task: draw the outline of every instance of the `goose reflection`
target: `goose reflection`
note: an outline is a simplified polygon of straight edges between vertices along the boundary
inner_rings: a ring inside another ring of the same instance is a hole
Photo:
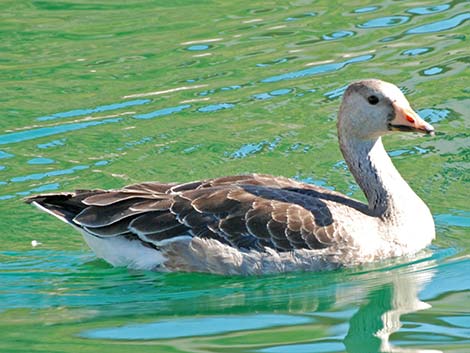
[[[419,293],[432,278],[435,270],[420,271],[419,266],[412,266],[413,272],[396,271],[389,273],[383,273],[384,277],[388,277],[388,282],[384,283],[379,287],[370,291],[364,304],[360,305],[359,310],[349,319],[349,329],[344,341],[348,353],[388,352],[405,353],[438,353],[442,351],[436,350],[402,347],[397,347],[390,342],[390,336],[398,331],[402,327],[401,316],[430,308],[429,304],[422,301],[418,298]]]
[[[138,287],[141,299],[136,297],[135,311],[132,303],[122,303],[126,309],[139,313],[139,322],[129,322],[129,316],[118,317],[115,326],[83,331],[80,335],[89,339],[128,340],[152,340],[165,342],[175,347],[189,347],[191,351],[220,352],[220,339],[227,340],[243,351],[266,353],[325,352],[372,353],[377,352],[436,353],[441,351],[419,348],[400,332],[402,316],[431,307],[419,299],[419,293],[434,276],[434,264],[428,260],[417,264],[385,269],[371,270],[361,273],[339,271],[312,275],[307,273],[255,278],[219,277],[203,275],[182,275],[192,280],[183,290],[181,275],[160,276],[156,295],[155,288]],[[258,336],[258,344],[248,344],[244,338]],[[179,293],[164,292],[168,288],[179,289]],[[399,346],[392,345],[395,336],[401,341]],[[149,296],[144,292],[152,290],[155,295]],[[111,312],[124,312],[114,307]],[[167,300],[172,294],[175,300]],[[160,320],[155,321],[156,314]]]

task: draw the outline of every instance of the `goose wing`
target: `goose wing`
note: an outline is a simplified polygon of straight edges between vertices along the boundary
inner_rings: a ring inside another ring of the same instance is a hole
[[[334,220],[329,208],[331,202],[341,202],[362,211],[365,205],[359,203],[340,194],[311,185],[300,183],[290,179],[253,174],[212,179],[182,184],[142,183],[128,186],[122,189],[109,191],[99,190],[83,190],[68,194],[55,194],[32,196],[26,202],[34,202],[67,221],[98,237],[112,237],[120,235],[139,239],[158,247],[165,243],[177,240],[181,236],[212,238],[237,248],[263,250],[266,246],[281,251],[297,249],[320,249],[325,248],[336,242],[340,235],[338,222]]]

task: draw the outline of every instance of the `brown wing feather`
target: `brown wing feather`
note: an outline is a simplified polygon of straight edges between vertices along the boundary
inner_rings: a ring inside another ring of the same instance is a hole
[[[87,207],[74,218],[74,222],[80,226],[93,227],[103,227],[114,223],[128,217],[144,212],[140,210],[135,211],[131,209],[132,206],[141,202],[145,202],[145,199],[139,198],[132,198],[134,199],[127,200],[108,206],[91,206]]]
[[[271,240],[277,249],[284,250],[291,250],[293,249],[291,245],[286,236],[285,229],[286,224],[278,222],[271,218],[267,224],[267,228],[270,235]]]
[[[233,176],[179,184],[145,183],[130,185],[120,190],[102,191],[104,190],[82,191],[70,194],[41,195],[27,199],[28,203],[35,201],[59,214],[67,214],[68,221],[84,228],[96,236],[105,237],[134,233],[145,241],[157,242],[181,235],[214,238],[238,248],[261,250],[264,245],[282,251],[297,249],[319,249],[329,246],[335,239],[337,227],[328,208],[328,202],[341,202],[362,212],[366,212],[366,206],[343,195],[311,185],[303,184],[290,179],[253,174],[254,175]]]
[[[144,182],[142,183],[132,184],[124,187],[123,190],[134,192],[139,192],[151,194],[157,194],[168,193],[171,189],[173,187],[179,184],[177,183],[170,183],[150,182]]]
[[[90,196],[86,198],[82,201],[85,205],[92,206],[107,206],[112,205],[126,200],[138,198],[152,199],[156,197],[152,194],[148,194],[141,192],[136,192],[117,191],[113,192],[109,192],[101,193]]]
[[[244,214],[241,215],[229,216],[219,221],[218,228],[223,234],[225,239],[231,244],[239,248],[250,249],[255,249],[262,250],[262,242],[251,234],[247,229]]]
[[[218,214],[222,213],[227,214],[234,212],[236,212],[236,208],[243,204],[235,200],[230,199],[227,197],[231,189],[224,187],[218,187],[216,188],[212,188],[197,190],[193,192],[186,192],[183,197],[187,197],[192,200],[191,204],[193,208],[197,211],[201,213],[214,213]]]
[[[138,234],[149,234],[157,232],[162,232],[171,229],[175,228],[181,225],[173,214],[163,211],[152,211],[138,216],[131,221],[129,225],[129,230]]]
[[[154,200],[150,201],[142,202],[132,206],[131,207],[132,210],[137,211],[141,210],[142,211],[168,211],[172,206],[174,202],[174,200],[170,197],[166,197],[166,198],[154,201]]]
[[[129,219],[125,219],[106,226],[100,227],[84,227],[88,232],[99,237],[103,237],[104,238],[108,237],[112,237],[129,233]]]
[[[166,240],[183,235],[187,235],[188,233],[188,228],[181,224],[173,228],[170,228],[152,233],[145,234],[145,240],[147,241],[154,242],[158,242],[156,243]]]
[[[256,200],[252,205],[245,215],[245,219],[247,228],[250,233],[254,236],[261,239],[271,242],[271,236],[267,228],[267,223],[271,220],[271,216],[272,210],[271,202],[266,200]]]

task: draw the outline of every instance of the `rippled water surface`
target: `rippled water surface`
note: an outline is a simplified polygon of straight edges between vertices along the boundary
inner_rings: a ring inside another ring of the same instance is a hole
[[[0,249],[0,352],[247,352],[270,353],[341,352],[470,352],[470,209],[469,205],[470,9],[469,1],[350,1],[339,4],[329,1],[103,1],[64,0],[60,1],[3,1],[0,5],[1,50],[0,63],[0,216],[3,234]],[[35,193],[83,188],[112,188],[143,180],[181,181],[232,174],[257,172],[294,177],[364,199],[345,166],[336,144],[335,115],[345,86],[354,79],[376,77],[397,83],[421,115],[438,129],[435,138],[395,135],[384,140],[398,168],[421,197],[430,205],[437,224],[438,237],[433,246],[412,259],[401,259],[358,268],[321,273],[300,273],[260,277],[226,277],[198,274],[163,274],[116,269],[95,258],[78,235],[67,226],[21,202],[22,197]]]

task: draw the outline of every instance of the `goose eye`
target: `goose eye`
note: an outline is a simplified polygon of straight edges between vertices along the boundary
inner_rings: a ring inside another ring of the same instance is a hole
[[[372,95],[367,98],[368,102],[372,105],[376,105],[379,101],[378,97],[374,95]]]

